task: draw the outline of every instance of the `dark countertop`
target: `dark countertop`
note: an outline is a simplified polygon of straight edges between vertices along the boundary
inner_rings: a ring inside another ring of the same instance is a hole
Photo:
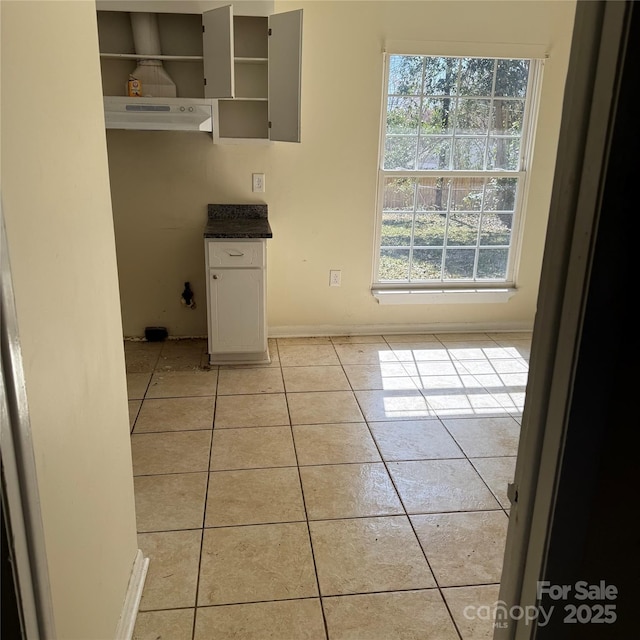
[[[217,204],[209,204],[207,222],[204,232],[204,238],[271,238],[272,234],[267,215],[267,205]]]
[[[233,219],[221,219],[209,220],[205,228],[204,233],[204,238],[272,238],[272,232],[268,220],[264,218],[237,218]]]

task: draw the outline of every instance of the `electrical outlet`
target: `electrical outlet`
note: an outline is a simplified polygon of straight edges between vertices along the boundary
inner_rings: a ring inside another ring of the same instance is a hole
[[[330,270],[330,286],[335,287],[337,287],[341,286],[341,270]]]
[[[253,173],[252,176],[252,192],[265,192],[265,174],[261,173]]]

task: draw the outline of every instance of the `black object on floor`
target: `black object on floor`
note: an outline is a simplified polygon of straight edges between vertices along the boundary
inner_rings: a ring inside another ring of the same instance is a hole
[[[164,327],[145,327],[145,337],[149,342],[161,341],[165,340],[168,336],[168,330]]]

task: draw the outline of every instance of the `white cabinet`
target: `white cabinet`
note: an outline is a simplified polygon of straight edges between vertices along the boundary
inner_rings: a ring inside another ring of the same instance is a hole
[[[214,108],[214,141],[249,140],[300,142],[300,106],[302,38],[302,10],[266,15],[237,15],[232,4],[197,14],[157,13],[157,26],[162,53],[143,57],[159,60],[175,85],[177,98],[203,98],[212,100]],[[129,12],[98,10],[98,24],[103,90],[104,96],[125,96],[127,79],[142,58],[136,51]],[[163,102],[175,100],[167,97]]]
[[[203,19],[205,97],[217,98],[217,132],[220,138],[252,138],[294,142],[300,142],[300,111],[302,32],[302,10],[274,14],[268,17],[234,15],[232,5],[204,12]]]
[[[207,279],[208,349],[211,364],[269,362],[266,325],[265,300],[266,270],[266,240],[245,240],[205,239],[205,248]]]

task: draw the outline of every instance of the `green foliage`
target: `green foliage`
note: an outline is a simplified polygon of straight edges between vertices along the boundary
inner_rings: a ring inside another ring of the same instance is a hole
[[[520,140],[524,118],[524,102],[529,70],[529,60],[500,60],[477,58],[458,58],[393,55],[390,60],[388,94],[385,163],[385,169],[448,169],[473,170],[494,168],[516,170],[519,164]],[[434,143],[428,144],[427,139],[436,136]],[[475,136],[466,139],[462,136]]]
[[[405,281],[416,282],[458,280],[471,280],[473,276],[474,261],[476,252],[472,249],[447,249],[445,253],[444,276],[441,280],[442,250],[430,250],[414,249],[410,276],[409,272],[409,250],[393,252],[384,248],[381,252],[379,267],[379,281]],[[504,279],[506,272],[508,249],[504,248],[482,250],[478,251],[478,259],[476,279],[490,279],[495,280]]]
[[[390,57],[384,166],[385,170],[489,170],[494,169],[517,170],[519,166],[524,107],[530,65],[528,60],[512,60],[394,55]],[[474,178],[470,177],[450,178],[437,177],[417,178],[407,176],[385,180],[379,280],[428,281],[472,279],[503,279],[506,272],[518,183],[516,177]]]

